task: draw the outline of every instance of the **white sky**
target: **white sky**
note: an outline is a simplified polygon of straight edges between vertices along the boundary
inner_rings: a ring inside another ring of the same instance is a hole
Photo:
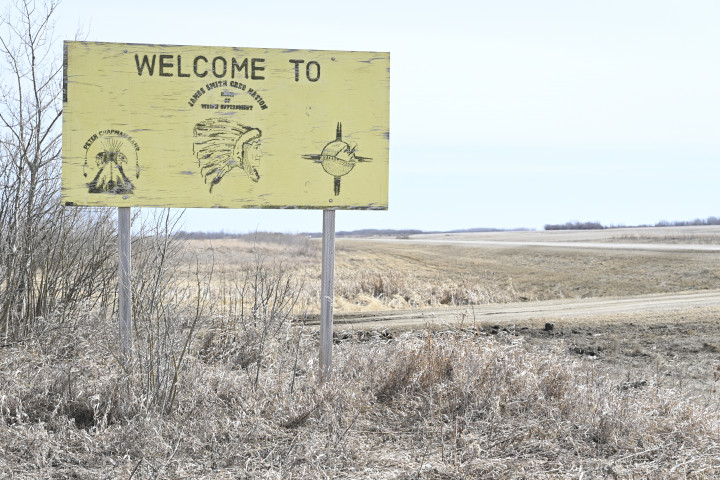
[[[60,7],[56,32],[59,39],[72,39],[79,26],[89,41],[252,47],[391,51],[391,108],[390,196],[388,212],[337,211],[335,229],[384,228],[451,229],[476,227],[529,228],[575,220],[628,225],[719,216],[717,177],[720,172],[720,3],[716,1],[574,0],[376,1],[155,1],[90,2],[86,0],[64,0]],[[243,232],[261,230],[290,232],[321,231],[321,211],[216,210],[194,209],[186,211],[186,230]]]

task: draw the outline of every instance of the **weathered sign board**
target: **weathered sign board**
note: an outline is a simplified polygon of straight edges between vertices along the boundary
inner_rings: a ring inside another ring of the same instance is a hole
[[[62,201],[71,205],[114,206],[262,208],[387,209],[389,161],[389,53],[238,48],[78,42],[65,42],[64,71]]]

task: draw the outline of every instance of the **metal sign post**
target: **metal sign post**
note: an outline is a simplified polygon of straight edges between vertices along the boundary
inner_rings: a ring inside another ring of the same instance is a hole
[[[118,301],[119,321],[119,332],[121,351],[121,360],[124,365],[128,365],[132,358],[132,309],[131,272],[131,207],[118,207],[118,261],[119,297]]]
[[[320,342],[319,360],[320,366],[320,381],[328,378],[331,372],[331,364],[333,333],[334,273],[335,245],[335,210],[323,210],[323,219],[322,254],[321,287],[321,309]]]

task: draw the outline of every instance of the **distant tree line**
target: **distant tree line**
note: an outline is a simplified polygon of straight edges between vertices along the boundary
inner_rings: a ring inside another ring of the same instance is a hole
[[[223,231],[209,232],[195,232],[180,231],[176,234],[183,239],[241,239],[270,243],[287,243],[289,239],[310,237],[317,238],[322,236],[322,232],[310,232],[293,234],[266,232],[232,233]],[[361,229],[350,231],[338,231],[334,234],[339,237],[346,236],[386,236],[409,235],[425,233],[431,233],[420,230],[412,229]]]
[[[638,225],[632,226],[620,225],[604,226],[598,222],[586,222],[572,221],[561,224],[546,224],[543,230],[587,230],[594,229],[617,228],[655,227],[684,226],[699,226],[720,225],[720,218],[712,216],[705,219],[697,219],[690,221],[669,221],[663,220],[653,225]]]
[[[421,230],[411,229],[358,229],[360,230],[346,231],[340,231],[336,232],[336,236],[371,236],[394,235],[409,235],[425,233]]]
[[[176,233],[180,238],[189,239],[216,239],[233,238],[250,240],[259,242],[285,244],[291,243],[300,238],[318,238],[323,235],[319,232],[311,232],[291,234],[267,232],[231,233],[222,231],[210,232],[194,232],[180,231]],[[705,219],[697,219],[690,221],[669,221],[663,220],[653,225],[615,225],[605,226],[596,221],[571,221],[561,224],[544,224],[544,230],[589,230],[619,228],[658,227],[679,226],[693,226],[720,225],[720,217],[711,216]],[[336,231],[336,237],[361,236],[406,236],[426,233],[466,233],[504,231],[518,231],[529,230],[524,228],[508,229],[486,228],[469,228],[444,231],[427,231],[416,229],[363,229],[348,231]]]
[[[305,244],[310,235],[306,233],[293,234],[261,231],[246,233],[230,233],[222,231],[216,232],[197,232],[177,231],[176,236],[181,239],[204,240],[237,239],[258,243],[269,243],[283,245],[292,245]]]
[[[720,225],[720,218],[712,216],[705,219],[697,219],[690,221],[677,221],[669,222],[664,220],[659,222],[655,225],[656,227],[675,226],[699,226]]]
[[[182,239],[194,239],[201,240],[206,239],[210,240],[223,239],[240,239],[251,240],[260,242],[285,243],[286,238],[305,237],[309,234],[304,233],[292,234],[260,231],[247,233],[234,233],[222,231],[209,232],[199,231],[187,231],[181,230],[176,233],[176,236]]]
[[[601,229],[606,228],[598,222],[586,222],[572,221],[561,224],[547,224],[544,226],[544,230],[582,230]]]

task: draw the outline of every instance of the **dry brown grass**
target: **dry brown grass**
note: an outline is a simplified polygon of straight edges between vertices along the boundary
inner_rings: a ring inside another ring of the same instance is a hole
[[[460,264],[448,271],[444,271],[447,260],[436,255],[423,259],[424,250],[412,252],[421,256],[397,255],[396,251],[356,242],[346,243],[338,239],[336,250],[335,293],[335,311],[346,312],[395,308],[415,308],[518,301],[521,297],[510,278],[496,274],[494,270],[478,268],[466,264],[469,268],[464,272],[457,272]],[[263,235],[234,238],[189,240],[185,263],[191,263],[198,257],[202,265],[212,265],[214,284],[222,304],[230,308],[230,293],[241,279],[247,266],[255,263],[258,256],[283,265],[285,269],[293,271],[296,277],[302,278],[304,290],[300,304],[303,312],[319,313],[320,275],[320,241],[303,236],[277,235],[270,237]]]
[[[371,478],[386,479],[507,478],[650,478],[662,471],[662,478],[715,478],[720,472],[720,417],[716,404],[701,406],[651,379],[643,385],[628,385],[614,374],[571,360],[561,351],[538,350],[510,337],[490,337],[467,331],[409,334],[386,341],[377,335],[344,341],[335,346],[333,379],[321,384],[317,378],[316,336],[285,325],[268,347],[259,370],[241,366],[230,359],[201,357],[199,342],[180,380],[177,409],[164,416],[149,406],[112,359],[111,325],[90,329],[97,319],[90,319],[76,332],[59,332],[51,342],[36,341],[4,349],[0,369],[3,373],[0,407],[0,476],[16,478]]]
[[[494,336],[479,328],[436,332],[406,332],[395,336],[373,332],[340,332],[333,354],[334,375],[322,384],[318,380],[317,333],[302,324],[316,291],[315,254],[281,242],[220,242],[186,259],[197,259],[200,272],[172,270],[171,281],[161,289],[162,307],[147,312],[135,338],[139,361],[124,370],[117,360],[116,320],[88,311],[64,328],[42,328],[43,334],[0,350],[0,478],[269,478],[425,479],[476,478],[718,478],[720,474],[720,397],[714,391],[698,397],[681,382],[669,382],[666,374],[675,364],[672,358],[655,370],[642,368],[642,377],[630,377],[621,363],[598,361],[572,350],[582,347],[614,349],[631,358],[642,358],[649,346],[619,330],[616,338],[595,337],[589,325],[563,342],[526,341],[500,329]],[[556,295],[555,280],[607,283],[607,292],[624,288],[623,263],[632,262],[628,254],[603,256],[600,279],[582,278],[564,251],[519,254],[518,250],[497,248],[489,256],[472,249],[375,247],[338,242],[339,288],[347,308],[388,306],[394,301],[413,306],[482,301],[509,301],[530,290]],[[634,263],[647,283],[654,281],[673,259],[658,255],[655,267]],[[700,289],[717,267],[710,261],[704,274],[690,265],[687,282]],[[717,351],[717,341],[709,336],[697,348],[711,356]],[[509,280],[507,267],[532,272]],[[548,281],[540,273],[554,268],[557,276]],[[665,272],[665,285],[672,285],[673,272]],[[681,341],[677,334],[668,337],[669,346]],[[170,406],[163,391],[173,394]]]
[[[634,227],[612,228],[593,230],[566,230],[544,231],[510,231],[438,234],[431,234],[413,235],[413,238],[436,239],[450,238],[465,240],[523,241],[560,242],[615,242],[624,237],[640,240],[644,243],[667,243],[667,239],[681,239],[693,244],[696,238],[712,238],[715,244],[720,237],[720,225],[707,226],[653,227]]]
[[[437,245],[408,242],[385,243],[338,239],[336,244],[335,309],[338,313],[398,308],[402,309],[519,301],[652,294],[717,288],[720,277],[720,252],[704,251],[644,251],[505,245]],[[254,237],[188,241],[190,249],[200,260],[201,265],[213,265],[213,278],[218,291],[230,292],[238,279],[238,275],[258,254],[278,259],[304,281],[305,301],[312,313],[317,313],[320,281],[320,240],[288,235],[259,240]],[[720,241],[720,232],[709,226],[704,234],[689,227],[677,229],[626,229],[622,231],[576,232],[578,241],[612,241],[616,235],[651,235],[655,242],[674,236],[700,238],[709,243]],[[526,235],[531,240],[571,241],[573,237],[569,232],[498,232],[499,238],[512,239],[511,233]],[[187,255],[186,262],[193,262],[196,257]],[[482,238],[495,238],[488,234]]]
[[[613,237],[610,241],[624,243],[650,243],[673,244],[720,245],[720,236],[716,233],[688,232],[684,232],[668,233],[664,235],[653,235],[645,233],[641,231],[636,232],[620,234]]]
[[[399,277],[412,279],[417,286],[450,283],[457,285],[486,284],[489,278],[498,291],[515,292],[510,296],[516,300],[539,300],[653,294],[717,288],[720,283],[720,252],[704,251],[662,251],[587,249],[541,246],[513,245],[456,245],[452,244],[436,245],[410,241],[389,243],[338,240],[336,264],[339,272],[345,267],[353,271],[371,270],[395,272]],[[564,235],[561,241],[569,241],[568,235]]]

